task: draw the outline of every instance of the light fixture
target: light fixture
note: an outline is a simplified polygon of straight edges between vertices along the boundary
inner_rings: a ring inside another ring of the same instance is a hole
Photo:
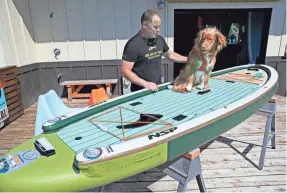
[[[58,59],[58,57],[61,53],[61,51],[57,48],[56,48],[52,51],[54,51],[55,58]]]
[[[158,5],[157,5],[159,9],[162,9],[166,7],[166,5],[165,0],[159,0]]]

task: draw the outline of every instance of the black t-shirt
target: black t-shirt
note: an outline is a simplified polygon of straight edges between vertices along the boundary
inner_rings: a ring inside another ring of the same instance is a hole
[[[138,33],[132,37],[127,43],[124,49],[122,59],[130,62],[134,62],[134,67],[133,65],[132,71],[138,76],[146,81],[153,82],[157,84],[161,84],[161,60],[163,53],[168,51],[170,49],[162,36],[159,35],[158,34],[156,44],[154,40],[150,41],[145,39]],[[154,43],[151,42],[154,41]]]

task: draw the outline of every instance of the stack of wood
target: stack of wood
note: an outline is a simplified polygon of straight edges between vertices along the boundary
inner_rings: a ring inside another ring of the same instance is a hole
[[[5,97],[8,109],[9,117],[6,121],[5,119],[5,125],[6,125],[12,122],[24,114],[24,110],[21,97],[20,89],[18,85],[18,83],[16,71],[16,66],[6,66],[8,67],[4,67],[0,68],[0,78],[3,84]]]

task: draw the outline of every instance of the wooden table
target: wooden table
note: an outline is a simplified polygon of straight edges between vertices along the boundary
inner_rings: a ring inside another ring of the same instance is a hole
[[[107,86],[106,87],[106,91],[109,97],[111,97],[112,96],[111,91],[112,84],[116,84],[118,80],[119,79],[103,79],[99,80],[81,80],[65,81],[59,84],[62,86],[67,86],[68,96],[68,101],[72,101],[73,98],[88,98],[90,97],[90,93],[79,93],[84,86],[91,85],[95,85],[99,87],[100,87],[103,85]]]

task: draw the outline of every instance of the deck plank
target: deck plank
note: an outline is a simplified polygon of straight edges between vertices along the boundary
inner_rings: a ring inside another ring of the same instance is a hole
[[[200,156],[203,175],[206,187],[208,192],[276,192],[286,192],[286,97],[277,96],[276,125],[276,149],[271,149],[269,143],[266,154],[264,170],[257,169],[259,162],[266,118],[259,115],[254,115],[216,139],[200,147],[201,151],[201,156]],[[112,191],[137,192],[176,192],[178,184],[179,183],[155,168],[150,170],[106,186],[104,190],[106,192]],[[33,136],[34,127],[37,105],[33,104],[30,108],[25,110],[24,115],[1,130],[0,131],[0,155],[2,155],[14,147],[24,142]],[[82,107],[88,105],[88,100],[79,100],[75,99],[73,102],[64,101],[69,107]],[[196,181],[192,180],[187,187],[187,191],[199,192]],[[91,189],[90,192],[96,189]]]

